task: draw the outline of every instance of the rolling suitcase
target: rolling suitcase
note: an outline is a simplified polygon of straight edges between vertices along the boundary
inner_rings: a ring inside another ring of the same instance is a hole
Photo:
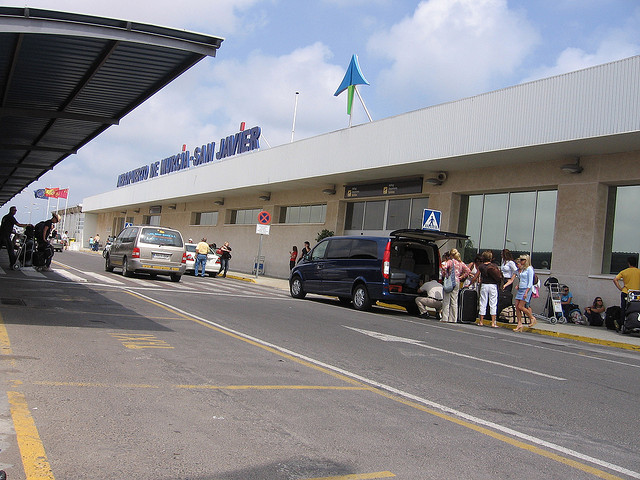
[[[498,320],[503,321],[510,323],[515,323],[516,320],[515,307],[513,304],[513,296],[512,292],[505,290],[498,289],[498,294],[498,307],[497,305]]]
[[[478,311],[478,293],[476,289],[468,288],[464,288],[459,291],[458,300],[458,323],[474,323],[477,321]]]

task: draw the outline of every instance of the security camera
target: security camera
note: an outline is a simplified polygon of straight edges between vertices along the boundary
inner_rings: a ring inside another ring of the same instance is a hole
[[[443,171],[439,172],[438,171],[436,178],[442,182],[444,182],[447,178],[447,173]]]

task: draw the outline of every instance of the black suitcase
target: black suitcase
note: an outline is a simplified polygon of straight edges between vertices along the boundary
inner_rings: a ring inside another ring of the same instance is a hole
[[[478,311],[478,293],[476,289],[464,288],[459,291],[458,302],[458,316],[457,321],[460,323],[474,323],[477,321]]]
[[[512,292],[506,290],[502,290],[498,289],[498,302],[497,311],[499,319],[511,323],[515,322],[516,316],[515,311],[515,307],[513,304],[513,296]]]

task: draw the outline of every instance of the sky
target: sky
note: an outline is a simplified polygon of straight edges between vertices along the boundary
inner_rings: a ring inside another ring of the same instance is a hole
[[[291,141],[296,95],[298,91],[295,128],[295,141],[348,127],[345,94],[334,96],[353,54],[357,54],[363,74],[370,84],[358,88],[374,121],[423,108],[640,54],[640,3],[636,0],[319,0],[191,0],[187,2],[160,0],[110,0],[106,2],[83,0],[30,0],[26,6],[117,18],[194,31],[225,38],[215,58],[204,59],[104,133],[56,166],[0,209],[3,216],[12,204],[18,208],[17,220],[36,222],[48,216],[46,200],[35,199],[32,191],[42,188],[69,188],[69,206],[81,203],[84,198],[116,189],[117,175],[175,154],[186,144],[189,150],[238,132],[241,122],[262,128],[261,148],[274,147]],[[369,121],[357,98],[354,102],[353,124]],[[25,3],[9,2],[5,5],[23,7]]]

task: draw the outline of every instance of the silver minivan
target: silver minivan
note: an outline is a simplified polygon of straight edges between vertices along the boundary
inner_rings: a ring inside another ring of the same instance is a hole
[[[186,270],[186,256],[185,245],[181,233],[175,229],[152,226],[128,226],[114,240],[108,253],[105,258],[105,270],[111,272],[117,267],[121,268],[122,274],[127,277],[131,276],[135,273],[145,273],[154,275],[169,275],[174,282],[178,282]]]

